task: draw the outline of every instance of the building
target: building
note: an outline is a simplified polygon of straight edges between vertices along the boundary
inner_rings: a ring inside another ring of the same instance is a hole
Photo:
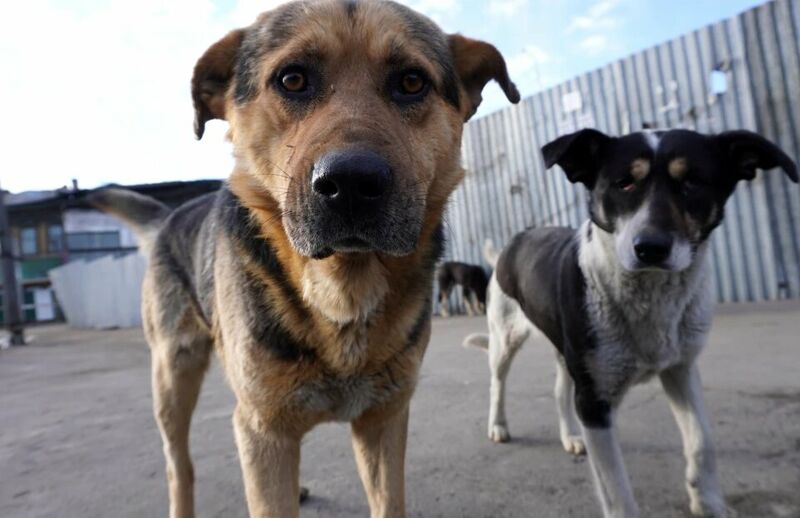
[[[63,315],[53,294],[48,272],[52,269],[74,260],[92,260],[110,254],[123,255],[137,250],[136,239],[131,230],[118,220],[89,206],[84,200],[89,191],[76,188],[66,188],[50,191],[35,191],[16,194],[3,193],[7,207],[16,263],[23,317],[26,322],[44,322],[63,319]],[[126,186],[124,187],[155,198],[172,207],[200,195],[217,190],[222,183],[218,180],[202,180],[186,182],[171,182]],[[2,317],[2,296],[0,292],[0,321],[5,321]]]

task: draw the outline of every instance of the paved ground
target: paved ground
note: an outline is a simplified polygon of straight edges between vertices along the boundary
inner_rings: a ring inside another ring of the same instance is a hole
[[[163,517],[167,505],[159,438],[150,411],[148,352],[139,331],[73,331],[61,326],[29,330],[36,340],[30,347],[0,351],[0,516]],[[527,346],[515,361],[510,378],[509,415],[513,443],[492,445],[484,435],[488,396],[488,371],[484,353],[459,347],[463,335],[484,327],[482,319],[457,318],[437,321],[412,412],[407,471],[409,515],[431,517],[532,517],[598,516],[585,459],[573,460],[559,449],[551,388],[554,377],[550,347],[538,342]],[[740,517],[800,516],[800,304],[723,309],[717,318],[711,344],[702,361],[708,405],[712,414],[724,492]],[[621,411],[621,443],[644,516],[676,517],[688,514],[679,436],[659,387],[653,383],[633,390]],[[199,516],[245,517],[243,490],[230,427],[232,397],[215,365],[206,384],[195,420],[192,440],[196,469]],[[303,516],[347,517],[368,515],[351,454],[347,426],[334,424],[317,428],[305,441],[301,476],[314,495],[301,511]]]

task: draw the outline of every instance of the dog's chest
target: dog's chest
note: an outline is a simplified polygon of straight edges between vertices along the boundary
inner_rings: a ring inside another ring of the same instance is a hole
[[[613,290],[604,290],[590,283],[586,306],[595,336],[595,347],[589,359],[589,365],[600,393],[611,400],[619,398],[628,386],[645,381],[654,375],[675,365],[692,361],[703,347],[711,322],[711,297],[702,278],[677,275],[635,280],[617,280]]]
[[[351,421],[361,415],[370,408],[377,406],[388,401],[400,390],[400,386],[381,374],[365,374],[346,377],[325,376],[303,385],[295,390],[292,396],[293,403],[307,412],[324,415],[335,421]]]

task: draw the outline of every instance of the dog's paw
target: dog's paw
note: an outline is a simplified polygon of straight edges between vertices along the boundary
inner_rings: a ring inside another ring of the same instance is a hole
[[[491,441],[497,443],[504,443],[510,441],[510,436],[508,430],[506,426],[501,424],[495,424],[490,426],[488,435]]]
[[[734,510],[727,507],[722,497],[715,497],[702,500],[698,498],[692,498],[690,504],[691,514],[696,517],[717,518],[735,518],[737,514]]]
[[[561,441],[564,449],[567,453],[577,456],[584,455],[586,454],[586,449],[584,441],[581,436],[571,435],[565,435],[561,437]]]

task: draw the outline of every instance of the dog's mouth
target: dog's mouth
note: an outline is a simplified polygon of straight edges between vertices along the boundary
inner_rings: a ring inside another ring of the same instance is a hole
[[[331,244],[333,249],[338,252],[368,252],[376,249],[366,240],[356,236],[352,236],[339,240],[338,242]]]
[[[405,203],[392,203],[405,208],[401,210],[388,207],[377,217],[370,220],[361,220],[339,216],[316,206],[299,214],[287,213],[283,219],[284,227],[294,248],[302,255],[316,259],[323,259],[335,254],[370,253],[380,253],[393,256],[404,256],[412,253],[416,248],[422,225],[423,206]]]

